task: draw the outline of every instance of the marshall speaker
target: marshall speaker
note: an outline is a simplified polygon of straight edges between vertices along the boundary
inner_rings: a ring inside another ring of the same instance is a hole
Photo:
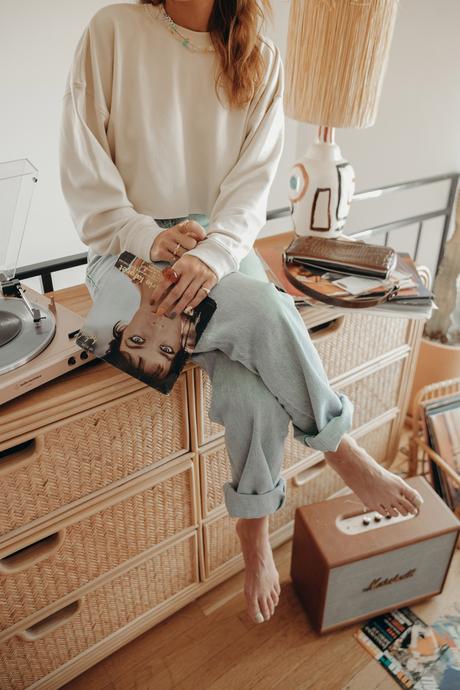
[[[318,503],[300,507],[296,510],[290,574],[296,591],[317,632],[322,633],[399,607],[408,605],[441,592],[455,547],[460,523],[423,477],[414,477],[407,480],[422,495],[424,502],[417,515],[385,518],[374,512],[363,513],[362,503],[352,493]]]

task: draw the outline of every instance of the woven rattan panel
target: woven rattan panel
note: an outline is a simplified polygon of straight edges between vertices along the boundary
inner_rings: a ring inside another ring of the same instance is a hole
[[[194,525],[194,484],[191,463],[189,459],[176,474],[160,482],[155,480],[156,471],[151,473],[150,486],[142,491],[64,528],[62,541],[54,554],[20,572],[11,572],[0,577],[0,629],[4,630],[15,623],[54,602],[156,544]]]
[[[6,464],[9,458],[3,458],[2,493],[7,499],[0,502],[0,534],[4,534],[108,485],[150,465],[158,464],[188,451],[188,412],[185,400],[186,378],[180,376],[170,395],[166,396],[148,387],[101,408],[69,420],[41,433],[37,439],[37,452],[28,463],[8,471]]]
[[[399,347],[407,345],[410,321],[405,318],[383,317],[370,314],[352,314],[344,316],[341,327],[321,337],[315,338],[313,342],[322,360],[327,376],[330,381],[367,362],[389,354]],[[212,385],[210,379],[204,370],[198,369],[195,373],[198,393],[198,428],[197,433],[199,446],[203,445],[222,436],[224,432],[223,426],[210,420],[208,414],[212,397]],[[366,416],[366,410],[362,409],[361,413]]]
[[[365,314],[354,313],[345,315],[341,327],[326,336],[314,338],[313,342],[320,356],[329,379],[333,379],[349,371],[370,361],[390,353],[394,350],[408,343],[410,321],[406,318],[385,317],[377,314]],[[301,316],[307,317],[308,311],[300,309]]]
[[[310,477],[306,483],[298,487],[295,483],[295,477],[287,481],[286,494],[286,501],[283,507],[275,513],[271,514],[269,520],[271,534],[293,522],[296,508],[300,506],[324,500],[344,487],[342,480],[324,461],[321,456],[315,466],[296,475],[299,479],[299,483],[304,480],[305,476]],[[241,553],[241,547],[234,527],[235,519],[226,515],[207,522],[204,527],[205,568],[207,577],[211,577],[214,571]],[[385,458],[393,421],[391,420],[360,437],[359,442],[379,463]]]
[[[184,589],[198,582],[197,541],[195,533],[88,593],[82,598],[80,608],[71,618],[56,629],[45,634],[38,640],[26,640],[19,634],[12,636],[0,646],[0,687],[4,690],[22,690],[112,634]],[[32,633],[41,634],[36,629]]]

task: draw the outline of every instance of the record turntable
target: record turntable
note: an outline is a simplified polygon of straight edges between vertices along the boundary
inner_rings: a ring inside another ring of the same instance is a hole
[[[15,278],[16,267],[34,187],[38,179],[37,169],[26,159],[0,162],[0,405],[57,377],[95,358],[75,344],[75,340],[84,318],[55,301],[53,296],[42,295]]]

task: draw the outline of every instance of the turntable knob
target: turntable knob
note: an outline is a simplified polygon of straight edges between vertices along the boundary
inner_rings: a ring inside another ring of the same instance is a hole
[[[76,363],[76,361],[75,357],[71,356],[68,360],[68,364],[71,365],[77,364]]]

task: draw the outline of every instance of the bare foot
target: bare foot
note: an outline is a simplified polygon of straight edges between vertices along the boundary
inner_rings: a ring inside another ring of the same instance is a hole
[[[279,601],[280,590],[279,575],[274,562],[271,546],[269,541],[268,522],[268,515],[261,518],[239,518],[236,524],[236,531],[241,542],[242,550],[245,563],[245,581],[244,590],[248,607],[248,614],[254,622],[261,623],[270,619]]]
[[[380,466],[356,441],[350,434],[344,434],[336,451],[324,453],[328,464],[337,472],[347,485],[360,499],[367,509],[377,511],[383,515],[389,514],[395,517],[399,511],[402,515],[415,514],[423,501],[419,493],[411,487],[400,477]]]

